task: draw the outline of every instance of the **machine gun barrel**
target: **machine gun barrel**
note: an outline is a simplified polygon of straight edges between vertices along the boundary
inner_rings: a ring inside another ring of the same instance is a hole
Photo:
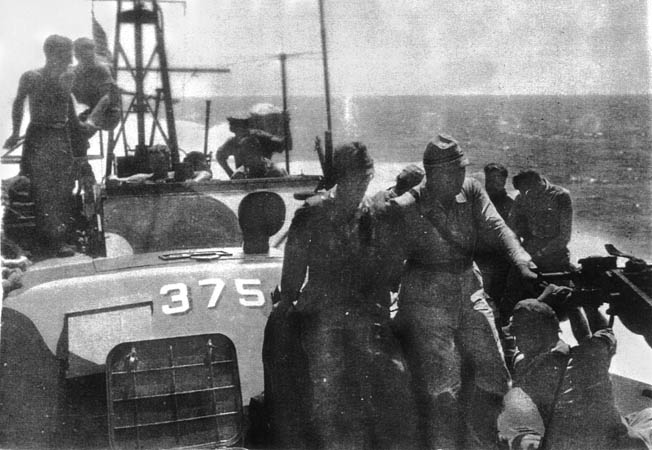
[[[540,281],[555,284],[568,281],[577,281],[579,277],[579,273],[571,271],[562,271],[560,272],[556,272],[538,273],[539,279]]]

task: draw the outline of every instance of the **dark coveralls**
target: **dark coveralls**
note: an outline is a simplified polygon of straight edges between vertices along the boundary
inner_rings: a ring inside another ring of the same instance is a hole
[[[456,434],[446,429],[445,420],[437,416],[437,402],[445,398],[455,398],[461,386],[463,373],[471,373],[475,385],[479,390],[496,398],[502,398],[509,386],[510,376],[505,366],[492,312],[483,295],[481,282],[473,267],[474,249],[479,241],[506,254],[513,263],[528,263],[530,256],[523,250],[514,234],[500,217],[485,192],[477,181],[467,178],[448,210],[429,195],[423,184],[388,203],[390,211],[401,216],[403,243],[407,260],[399,294],[399,308],[396,319],[406,353],[418,407],[422,436],[432,448],[451,446],[450,438]],[[495,441],[495,416],[484,425],[492,430],[486,440]],[[433,224],[433,219],[448,230],[448,240]],[[479,445],[483,437],[471,436],[470,440]],[[491,416],[488,411],[482,411],[483,416]]]
[[[571,237],[572,219],[572,203],[569,191],[564,188],[552,184],[544,179],[545,187],[541,190],[529,190],[524,194],[517,197],[510,213],[509,222],[517,235],[523,239],[523,246],[531,255],[534,262],[542,272],[550,272],[562,270],[567,270],[570,264],[570,253],[567,247]]]
[[[328,192],[309,199],[296,213],[290,229],[285,251],[282,285],[283,302],[297,301],[294,314],[298,314],[301,322],[300,340],[307,362],[309,388],[307,402],[309,419],[302,422],[310,425],[313,435],[309,445],[328,449],[396,449],[413,448],[412,442],[416,433],[412,397],[408,384],[406,368],[400,349],[389,328],[389,289],[385,270],[392,270],[391,264],[378,264],[383,245],[373,245],[373,223],[367,207],[360,207],[348,217],[338,216],[332,205],[334,201]],[[307,275],[307,281],[299,293]]]
[[[616,348],[616,341],[612,329],[603,329],[573,348],[561,340],[549,351],[517,362],[513,385],[522,389],[532,400],[537,407],[546,427],[545,438],[550,449],[571,450],[616,449],[646,448],[641,443],[637,444],[628,435],[645,439],[649,442],[652,435],[651,408],[622,417],[616,408],[614,394],[609,373],[609,367]],[[517,427],[525,434],[532,433],[533,426],[528,430],[527,424],[521,423]],[[507,412],[519,405],[507,403],[505,407]],[[517,428],[507,422],[506,427]]]
[[[36,233],[54,248],[64,243],[71,213],[72,171],[72,156],[68,125],[68,117],[63,116],[55,120],[51,117],[41,118],[34,112],[43,111],[67,111],[60,106],[67,103],[69,108],[73,107],[70,93],[63,86],[60,78],[45,77],[39,70],[27,73],[34,81],[29,89],[30,121],[26,131],[21,162],[21,174],[31,179],[31,193],[35,206]],[[32,105],[36,100],[39,105]]]
[[[538,269],[543,273],[550,272],[568,271],[571,266],[568,246],[571,237],[573,212],[570,194],[568,190],[550,183],[544,179],[545,187],[541,190],[531,190],[517,196],[509,216],[508,223],[513,230],[522,240],[522,245],[531,256]],[[529,297],[536,297],[539,293],[533,292],[523,284],[515,270],[510,270],[508,277],[504,302],[500,307],[507,320],[514,306],[519,301]]]
[[[511,265],[509,259],[504,255],[490,248],[483,248],[480,242],[476,255],[476,261],[481,271],[483,280],[483,285],[485,292],[494,304],[499,304],[505,292],[508,274]],[[504,191],[494,195],[489,195],[491,201],[503,220],[507,222],[514,200]]]

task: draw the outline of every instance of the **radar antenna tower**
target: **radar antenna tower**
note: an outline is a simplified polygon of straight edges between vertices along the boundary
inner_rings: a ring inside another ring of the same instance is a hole
[[[136,88],[131,92],[122,89],[122,95],[127,97],[126,107],[122,113],[121,121],[117,129],[109,135],[108,156],[106,176],[110,175],[114,162],[115,149],[119,141],[123,141],[126,157],[131,151],[137,156],[153,145],[157,135],[162,138],[169,150],[172,166],[180,161],[179,150],[170,81],[170,72],[209,73],[228,73],[230,69],[210,68],[169,68],[164,37],[164,28],[163,15],[159,3],[182,3],[174,0],[108,0],[117,2],[117,9],[115,29],[113,59],[113,70],[116,75],[120,72],[128,72]],[[133,25],[134,50],[131,58],[121,42],[125,25]],[[137,143],[134,148],[127,141],[125,126],[132,115],[136,115],[137,133]],[[160,72],[160,86],[155,89],[156,95],[145,94],[145,81],[149,72]],[[145,60],[144,34],[146,27],[153,28],[154,36],[154,47],[149,57]],[[152,119],[151,128],[149,132],[149,142],[146,142],[146,118],[148,114]],[[157,115],[162,105],[165,113],[165,125]],[[124,4],[131,4],[130,9]]]

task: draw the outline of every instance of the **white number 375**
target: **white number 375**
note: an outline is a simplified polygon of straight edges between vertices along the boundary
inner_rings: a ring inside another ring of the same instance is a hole
[[[160,295],[168,297],[169,303],[162,304],[162,313],[170,315],[187,313],[191,308],[191,300],[188,287],[185,283],[173,283],[162,286],[160,290]],[[264,296],[261,290],[255,287],[261,285],[260,279],[234,279],[235,289],[240,296],[239,302],[242,306],[255,308],[264,306],[265,300]],[[223,279],[216,278],[198,280],[198,286],[213,286],[212,292],[207,304],[207,308],[215,308],[220,300],[223,291],[226,285]]]

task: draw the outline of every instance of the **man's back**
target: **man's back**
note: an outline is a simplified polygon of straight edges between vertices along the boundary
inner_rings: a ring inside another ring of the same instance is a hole
[[[564,214],[571,209],[571,201],[569,191],[559,186],[546,182],[545,188],[535,191],[531,190],[524,194],[519,195],[514,202],[512,209],[511,216],[516,217],[522,216],[527,222],[527,231],[524,235],[529,236],[532,241],[542,242],[558,237],[562,230],[560,229]]]
[[[21,83],[24,79],[28,88],[28,99],[30,110],[30,119],[31,123],[46,125],[64,124],[68,118],[68,108],[70,97],[70,85],[67,74],[52,74],[44,69],[40,69],[27,72],[22,76]]]
[[[568,247],[571,237],[573,211],[571,197],[568,190],[550,183],[542,178],[542,183],[535,188],[530,189],[518,196],[515,201],[509,216],[509,223],[512,228],[523,240],[523,246],[532,256],[533,260],[542,271],[549,271],[567,270],[570,263],[570,256]]]
[[[533,358],[525,358],[515,364],[514,386],[522,388],[537,405],[546,426],[546,440],[550,444],[548,448],[561,449],[582,449],[613,448],[618,439],[627,433],[615,405],[613,391],[608,372],[611,359],[615,351],[616,342],[613,333],[609,328],[595,332],[593,336],[572,348],[561,340],[554,348]]]
[[[98,61],[93,65],[78,65],[73,70],[75,78],[72,91],[77,101],[86,105],[92,109],[108,91],[110,87],[114,82],[109,66],[102,62]]]

